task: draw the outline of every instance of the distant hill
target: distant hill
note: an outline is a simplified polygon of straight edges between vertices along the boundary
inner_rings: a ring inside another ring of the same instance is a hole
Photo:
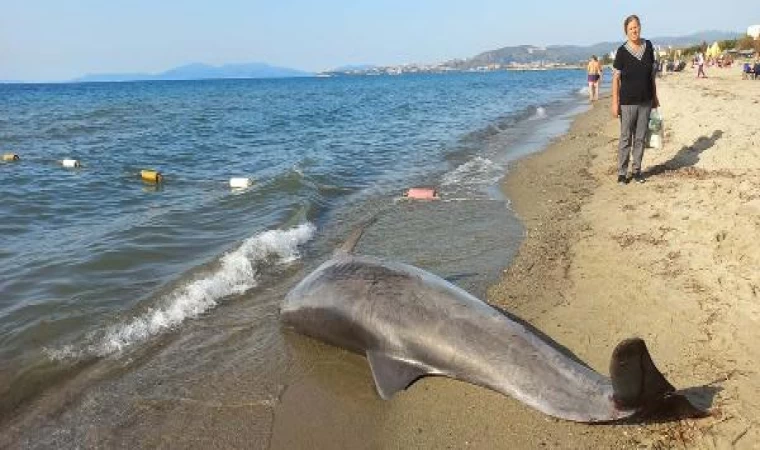
[[[72,80],[74,82],[104,82],[158,80],[186,80],[219,79],[271,78],[304,77],[314,76],[313,73],[288,68],[272,66],[264,63],[230,64],[217,66],[195,63],[177,67],[158,74],[132,73],[114,74],[91,74]]]
[[[530,45],[513,46],[485,52],[468,59],[446,62],[446,66],[459,69],[465,69],[493,64],[500,64],[504,65],[512,63],[526,64],[539,62],[573,64],[586,60],[592,55],[602,56],[614,50],[623,43],[624,39],[622,36],[619,42],[603,42],[588,46],[556,45],[541,47]],[[663,46],[686,47],[704,42],[711,43],[715,41],[731,39],[744,35],[744,33],[734,32],[707,31],[679,37],[656,37],[652,38],[644,36],[655,44]]]

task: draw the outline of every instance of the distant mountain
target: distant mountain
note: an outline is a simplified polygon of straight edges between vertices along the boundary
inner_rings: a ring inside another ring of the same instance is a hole
[[[177,67],[158,74],[133,73],[113,74],[89,74],[71,81],[78,82],[104,82],[158,80],[186,80],[219,79],[271,78],[304,77],[314,76],[313,73],[288,68],[272,66],[264,63],[232,64],[217,66],[195,63]]]
[[[459,69],[465,69],[496,64],[506,65],[511,63],[526,64],[542,62],[572,64],[587,60],[592,55],[603,56],[614,50],[625,41],[623,37],[619,42],[604,42],[586,46],[567,46],[555,45],[543,47],[528,45],[513,46],[485,52],[468,59],[451,61],[445,64],[446,66]],[[656,45],[680,47],[685,47],[705,42],[710,43],[720,40],[734,39],[743,35],[745,33],[733,32],[707,31],[679,37],[659,37],[651,38],[644,36]]]

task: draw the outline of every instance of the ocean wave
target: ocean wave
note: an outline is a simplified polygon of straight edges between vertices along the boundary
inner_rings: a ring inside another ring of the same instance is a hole
[[[578,89],[577,94],[580,96],[588,96],[589,94],[589,88],[588,86],[584,86],[584,87]]]
[[[299,246],[311,239],[315,232],[315,226],[309,222],[287,230],[270,230],[251,237],[245,241],[236,249],[222,256],[217,269],[193,281],[174,290],[158,302],[161,306],[149,309],[144,313],[128,321],[111,326],[89,336],[89,343],[82,346],[68,345],[58,349],[46,349],[46,353],[52,360],[79,359],[90,356],[102,357],[117,353],[128,347],[145,341],[163,332],[178,326],[187,319],[195,318],[215,307],[223,299],[228,296],[242,293],[256,286],[258,282],[260,268],[267,264],[286,264],[300,258]]]
[[[547,117],[547,113],[545,108],[540,106],[538,106],[533,114],[530,118],[530,120],[537,120],[542,119]]]
[[[489,159],[478,156],[459,166],[457,168],[443,176],[441,186],[475,186],[490,185],[498,181],[503,175],[504,170],[502,166],[494,162]]]

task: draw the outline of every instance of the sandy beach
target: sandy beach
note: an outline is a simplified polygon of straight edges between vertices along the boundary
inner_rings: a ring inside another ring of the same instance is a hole
[[[442,378],[425,378],[385,404],[372,419],[352,417],[350,403],[340,416],[304,417],[286,406],[277,412],[272,447],[327,446],[331,448],[646,448],[757,448],[760,436],[756,418],[760,417],[760,376],[756,373],[760,350],[757,322],[760,317],[760,244],[756,234],[760,226],[760,111],[760,82],[742,80],[738,69],[710,70],[708,79],[695,79],[691,72],[665,75],[658,83],[665,125],[665,147],[646,151],[644,161],[646,183],[619,186],[614,178],[619,125],[609,114],[609,99],[602,99],[591,111],[578,117],[568,134],[556,140],[548,149],[513,165],[503,187],[527,228],[527,237],[513,264],[505,270],[502,281],[489,290],[488,301],[511,311],[537,327],[605,375],[613,347],[628,336],[644,337],[660,370],[695,404],[712,412],[707,419],[616,425],[586,425],[549,418],[510,398],[485,389]],[[365,379],[364,392],[371,394],[371,376],[361,358],[356,358],[357,379]],[[310,402],[312,412],[320,410],[320,395],[303,392],[290,394]],[[350,429],[376,429],[376,436],[356,435]],[[341,435],[332,426],[342,420]]]
[[[696,403],[713,411],[712,419],[628,428],[629,444],[724,448],[753,448],[760,441],[756,425],[760,403],[757,398],[760,381],[756,371],[759,352],[756,322],[760,316],[758,267],[760,250],[756,236],[760,222],[760,137],[758,133],[760,84],[742,79],[738,70],[711,70],[709,79],[695,79],[690,72],[668,75],[658,82],[666,126],[664,148],[647,150],[644,167],[647,183],[622,186],[615,184],[615,148],[618,128],[604,101],[577,122],[572,132],[546,152],[521,163],[505,187],[530,231],[522,252],[499,286],[493,288],[490,300],[517,312],[604,372],[613,345],[627,336],[643,336],[667,377]],[[622,433],[614,427],[603,431],[614,434]]]
[[[760,378],[757,373],[760,278],[760,245],[756,236],[760,226],[760,103],[760,83],[742,79],[737,69],[713,69],[707,79],[696,79],[691,72],[665,75],[658,83],[665,125],[665,147],[646,151],[644,160],[645,184],[616,185],[615,166],[618,124],[609,114],[609,100],[602,101],[589,113],[578,119],[570,133],[539,155],[520,162],[505,183],[505,189],[529,231],[519,255],[500,284],[492,289],[488,300],[517,313],[604,373],[614,344],[631,335],[646,339],[654,358],[667,377],[696,404],[713,412],[711,419],[634,426],[570,427],[579,432],[561,446],[582,448],[602,442],[633,447],[757,448],[760,437],[756,419],[760,416]]]

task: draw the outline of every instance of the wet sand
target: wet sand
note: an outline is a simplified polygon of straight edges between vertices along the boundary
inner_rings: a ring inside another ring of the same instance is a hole
[[[670,74],[658,82],[665,121],[665,148],[647,150],[643,161],[647,183],[617,186],[615,169],[618,122],[609,115],[609,99],[602,99],[591,111],[576,118],[571,130],[542,152],[513,164],[503,188],[526,227],[527,236],[512,265],[504,271],[503,280],[489,290],[488,301],[511,311],[537,327],[605,375],[613,347],[624,338],[638,335],[646,340],[656,362],[667,378],[696,404],[713,413],[708,419],[620,425],[584,425],[552,419],[510,398],[483,388],[443,378],[424,378],[388,402],[377,400],[365,359],[345,353],[325,363],[324,378],[338,365],[354,373],[345,379],[348,395],[302,385],[296,390],[287,390],[275,417],[271,448],[754,448],[760,440],[756,419],[760,416],[760,378],[757,374],[760,338],[756,322],[760,319],[760,239],[760,138],[756,124],[760,122],[760,82],[742,81],[738,70],[714,70],[706,81],[694,79],[692,73]],[[371,416],[353,414],[362,402],[380,402]]]
[[[288,387],[276,409],[271,445],[272,449],[315,448],[559,448],[616,448],[629,442],[625,434],[632,432],[632,427],[583,425],[559,420],[544,415],[511,398],[484,388],[441,377],[423,378],[388,402],[380,400],[375,391],[368,365],[364,358],[332,349],[317,343],[310,343],[314,352],[320,352],[319,365],[311,368],[309,377]],[[569,133],[558,139],[545,151],[519,161],[510,171],[505,191],[530,231],[511,267],[500,284],[490,289],[488,300],[533,321],[557,302],[556,291],[562,292],[563,259],[567,252],[570,213],[552,218],[555,204],[576,212],[596,185],[587,169],[591,162],[587,149],[597,138],[597,128],[609,121],[606,110],[597,108],[576,118]],[[592,366],[606,374],[606,361]],[[343,382],[341,389],[334,388],[336,376]],[[578,355],[589,361],[588,354],[579,351]],[[304,340],[293,339],[301,346]],[[503,286],[516,287],[507,291]],[[548,328],[550,336],[555,328]]]

